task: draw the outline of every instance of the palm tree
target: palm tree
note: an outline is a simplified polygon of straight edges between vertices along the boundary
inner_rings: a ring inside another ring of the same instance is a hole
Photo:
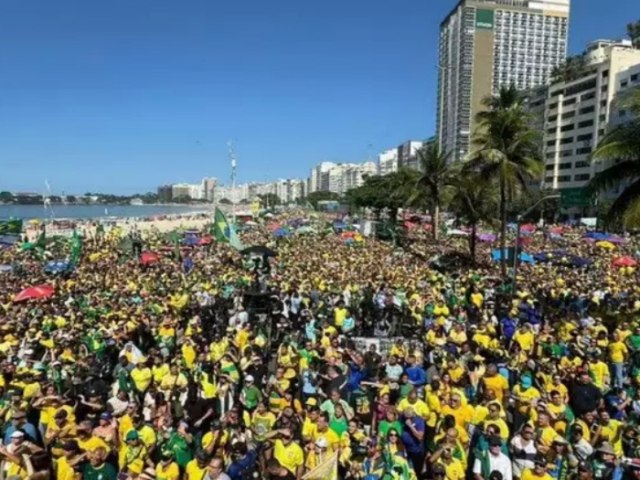
[[[469,250],[472,261],[475,263],[476,256],[477,232],[477,227],[480,222],[485,222],[491,224],[495,222],[497,207],[497,192],[495,183],[486,180],[478,172],[468,172],[468,173],[457,176],[451,184],[452,190],[452,196],[449,204],[452,211],[456,213],[457,217],[464,220],[471,228],[469,239]]]
[[[415,186],[416,192],[410,201],[414,201],[418,198],[422,198],[426,195],[433,207],[432,224],[432,228],[434,240],[438,241],[438,236],[439,216],[445,188],[452,182],[454,174],[454,166],[449,160],[449,154],[442,153],[437,143],[431,143],[418,150],[417,154],[419,163],[422,173],[416,182]]]
[[[633,217],[637,218],[640,211],[640,87],[632,90],[627,97],[620,102],[620,106],[629,111],[632,116],[632,120],[613,129],[606,135],[591,156],[597,162],[609,161],[613,162],[609,167],[596,174],[587,187],[594,193],[605,191],[626,181],[630,182],[623,191],[612,204],[606,216],[608,221],[619,220],[626,221]]]
[[[501,251],[505,251],[506,243],[507,213],[508,201],[512,200],[519,192],[527,190],[529,182],[541,174],[543,167],[537,133],[531,127],[530,117],[525,109],[523,96],[513,85],[507,88],[501,88],[498,95],[485,98],[483,104],[487,110],[477,113],[476,120],[479,126],[474,139],[476,150],[472,155],[468,166],[468,170],[476,170],[486,179],[494,179],[498,182],[501,231],[500,240]],[[506,277],[506,255],[501,255],[501,274]]]

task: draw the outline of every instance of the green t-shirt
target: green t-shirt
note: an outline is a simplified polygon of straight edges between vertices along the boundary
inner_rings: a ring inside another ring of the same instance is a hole
[[[258,403],[261,399],[261,394],[259,389],[254,386],[246,387],[243,391],[245,396],[246,406],[248,409],[252,409],[257,406]]]
[[[110,464],[106,463],[101,466],[97,468],[86,462],[82,469],[82,476],[83,480],[117,480],[117,473],[114,467]]]
[[[382,420],[379,425],[378,431],[381,437],[386,438],[389,430],[394,429],[401,435],[403,431],[403,428],[401,422],[397,420],[393,422],[390,422],[386,420]]]
[[[629,338],[629,344],[632,348],[634,350],[640,350],[640,335],[638,335],[632,334]]]
[[[163,448],[163,450],[167,450],[173,452],[176,462],[180,467],[185,468],[188,463],[192,460],[192,452],[186,440],[181,435],[173,431],[167,443]]]

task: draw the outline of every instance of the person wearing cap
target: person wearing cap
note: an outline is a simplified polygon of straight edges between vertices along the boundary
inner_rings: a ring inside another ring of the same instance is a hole
[[[255,386],[254,381],[254,377],[250,374],[245,376],[244,381],[244,386],[241,391],[240,396],[240,401],[245,408],[251,414],[262,400],[262,394],[260,390]]]
[[[12,434],[17,431],[20,431],[27,435],[28,439],[34,442],[37,440],[38,436],[36,429],[32,424],[28,422],[26,412],[22,410],[16,410],[11,419],[11,424],[7,427],[3,437],[3,443],[6,445],[10,443]]]
[[[132,464],[136,464],[140,467],[141,471],[148,458],[148,451],[136,430],[131,430],[126,434],[124,443],[120,448],[118,454],[118,464],[121,471],[129,468]]]
[[[105,441],[111,448],[115,447],[115,443],[117,438],[117,422],[115,422],[111,413],[109,412],[104,412],[99,415],[98,425],[93,429],[93,434],[98,437]]]
[[[546,470],[547,465],[547,461],[544,456],[537,456],[534,460],[534,465],[533,469],[527,467],[522,473],[520,480],[552,480],[553,478]]]
[[[501,451],[502,443],[499,437],[491,437],[489,440],[489,449],[478,458],[476,458],[473,467],[473,472],[475,480],[489,480],[490,473],[497,471],[501,473],[504,480],[512,480],[512,469],[511,460]]]

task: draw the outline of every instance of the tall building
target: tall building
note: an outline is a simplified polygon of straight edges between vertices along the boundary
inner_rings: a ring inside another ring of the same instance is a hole
[[[384,151],[378,155],[378,173],[381,175],[385,175],[397,171],[398,167],[398,148],[393,148],[388,150]]]
[[[329,177],[328,173],[336,164],[332,162],[322,162],[311,170],[311,174],[309,180],[309,193],[320,191],[329,191]]]
[[[585,53],[585,67],[583,72],[572,81],[554,83],[542,91],[532,103],[531,111],[540,118],[540,97],[543,103],[542,121],[536,121],[542,125],[545,168],[543,188],[556,190],[581,189],[597,173],[611,165],[591,162],[591,154],[605,134],[612,128],[631,119],[628,111],[622,108],[619,101],[629,89],[640,85],[640,49],[634,49],[630,41],[599,40],[589,44]],[[618,192],[614,189],[610,194],[615,196]]]
[[[423,147],[423,141],[408,141],[398,146],[398,168],[410,168],[415,170],[419,169],[417,154],[418,150]]]
[[[162,203],[168,203],[172,201],[173,199],[172,189],[172,185],[162,185],[157,188],[157,191],[158,201]]]
[[[203,199],[206,199],[208,201],[213,201],[214,197],[214,192],[217,182],[216,178],[208,178],[206,177],[202,179],[201,186],[203,193]]]
[[[469,152],[472,138],[476,126],[474,120],[476,113],[482,110],[482,99],[496,92],[502,87],[513,84],[519,89],[523,90],[547,83],[554,68],[562,63],[566,57],[570,0],[461,0],[441,24],[439,45],[437,132],[439,144],[444,152],[451,152],[451,160],[463,159]]]
[[[192,185],[184,183],[179,183],[181,184],[176,184],[172,185],[172,197],[174,200],[180,198],[184,198],[186,197],[191,198],[192,189]]]

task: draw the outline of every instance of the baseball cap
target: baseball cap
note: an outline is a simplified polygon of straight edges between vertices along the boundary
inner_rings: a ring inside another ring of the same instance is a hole
[[[135,430],[130,430],[126,435],[126,441],[130,441],[137,440],[139,439],[139,435],[137,431]]]

